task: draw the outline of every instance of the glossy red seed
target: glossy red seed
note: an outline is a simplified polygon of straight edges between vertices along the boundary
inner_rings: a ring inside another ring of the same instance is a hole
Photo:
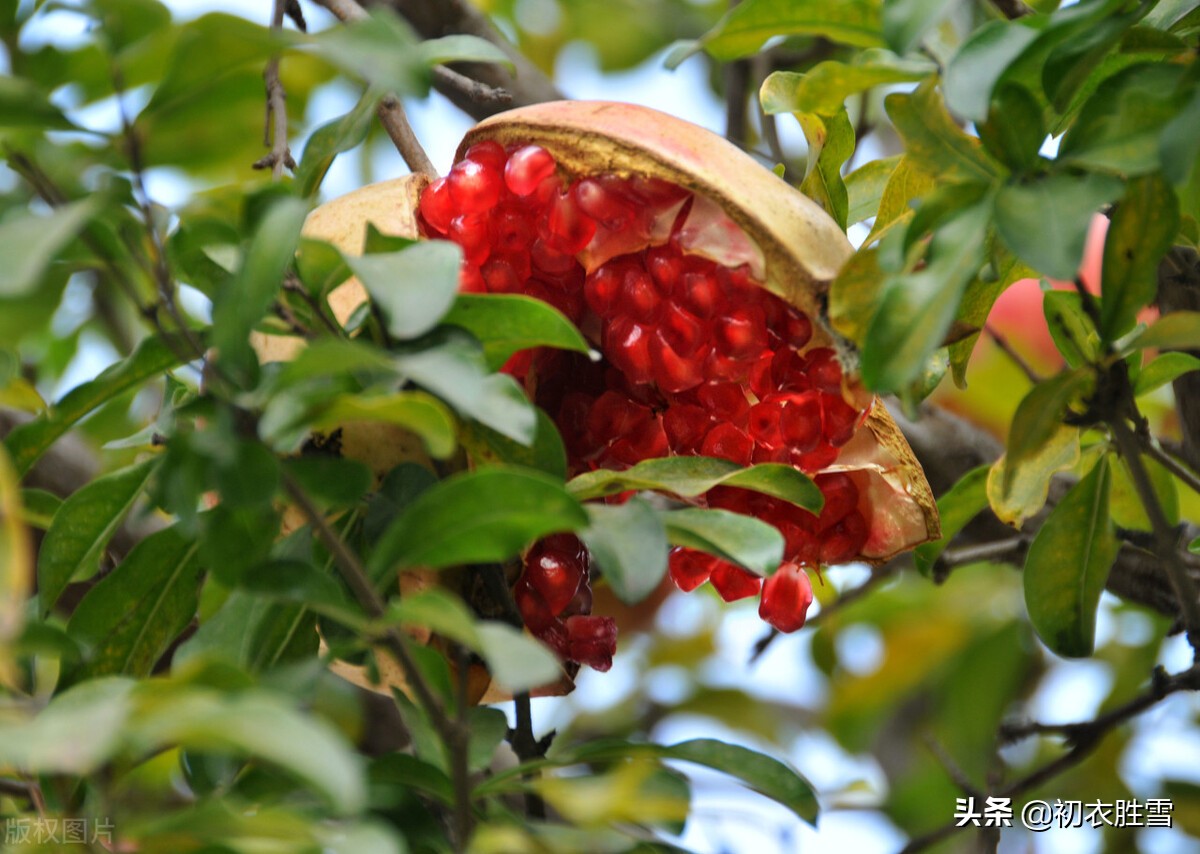
[[[697,353],[710,337],[710,327],[689,312],[672,302],[667,302],[659,322],[659,327],[665,339],[678,354],[687,357]]]
[[[821,442],[813,450],[805,452],[793,452],[791,457],[792,463],[806,472],[814,472],[819,471],[829,466],[837,459],[838,451],[826,443]]]
[[[731,422],[740,425],[744,424],[750,407],[740,384],[729,382],[709,382],[698,387],[695,392],[696,398],[701,405],[709,409],[717,419]]]
[[[555,161],[548,151],[536,145],[530,145],[519,149],[510,156],[504,170],[504,181],[509,190],[517,196],[528,196],[534,193],[542,182],[554,175],[556,168]]]
[[[710,413],[700,406],[682,403],[673,403],[663,414],[662,418],[665,433],[672,451],[680,455],[697,454],[705,436],[713,424]]]
[[[774,354],[770,351],[766,351],[763,355],[751,363],[747,373],[747,380],[752,392],[761,400],[776,389],[771,376],[771,366]]]
[[[593,592],[586,575],[576,594],[564,609],[560,616],[564,618],[581,614],[591,614],[593,602]]]
[[[834,351],[829,348],[817,348],[810,351],[805,356],[803,369],[808,377],[813,388],[837,394],[841,394],[842,370]]]
[[[780,428],[784,440],[794,452],[805,453],[815,449],[822,436],[822,421],[821,400],[817,391],[786,395],[780,418]]]
[[[636,210],[627,197],[623,197],[614,190],[613,181],[594,178],[585,178],[575,183],[572,189],[576,203],[583,212],[609,229],[621,230],[629,226],[635,218]]]
[[[821,535],[820,558],[822,564],[837,564],[852,560],[859,555],[867,540],[868,528],[863,516],[856,509]]]
[[[812,338],[812,324],[807,315],[791,306],[787,306],[784,317],[785,331],[785,343],[798,350],[802,349]]]
[[[818,519],[817,528],[823,530],[842,520],[858,506],[859,492],[852,478],[843,471],[818,475],[814,480],[824,496],[824,504]]]
[[[646,328],[634,322],[631,318],[619,316],[604,328],[602,346],[605,354],[614,365],[620,370],[631,383],[647,383],[653,381],[649,345],[651,336]]]
[[[557,620],[556,616],[551,610],[541,594],[531,582],[527,573],[523,573],[514,587],[513,594],[515,603],[525,623],[535,634],[544,630]]]
[[[724,305],[724,297],[715,277],[711,273],[702,271],[690,271],[684,273],[677,286],[676,293],[680,304],[699,318],[712,318],[720,313]]]
[[[530,247],[530,259],[533,267],[542,274],[553,277],[565,275],[576,268],[577,263],[572,256],[561,251],[546,241],[538,238]]]
[[[729,460],[743,466],[750,464],[754,448],[754,439],[733,424],[723,423],[712,428],[706,436],[700,450],[704,456],[716,457]]]
[[[762,578],[752,574],[734,564],[724,561],[719,561],[711,572],[709,581],[724,601],[731,602],[757,595],[760,591],[762,586]]]
[[[552,614],[560,615],[577,593],[584,575],[583,566],[577,555],[566,550],[549,547],[539,544],[532,549],[525,562],[525,571],[530,583],[540,594]]]
[[[669,246],[661,246],[648,249],[645,254],[645,267],[663,293],[672,293],[683,274],[684,268],[683,258]]]
[[[493,258],[487,261],[480,270],[488,291],[492,293],[509,294],[523,293],[525,288],[524,281],[507,261]]]
[[[459,288],[462,293],[486,293],[488,288],[479,268],[475,265],[464,262],[460,269],[460,283]]]
[[[520,382],[524,381],[532,367],[535,355],[533,350],[525,350],[515,353],[507,359],[500,369],[500,372],[511,375]]]
[[[793,348],[784,347],[775,352],[771,365],[771,382],[778,391],[804,391],[812,387],[810,381],[804,370],[805,366],[803,358]]]
[[[652,379],[661,390],[670,393],[678,393],[695,387],[704,381],[703,363],[693,356],[685,357],[678,354],[665,339],[662,330],[656,330],[650,338],[649,349]]]
[[[781,632],[788,633],[796,631],[804,625],[807,613],[813,598],[811,583],[805,571],[794,563],[785,563],[764,583],[759,608],[760,618]]]
[[[723,353],[735,359],[757,358],[767,349],[767,333],[763,311],[755,305],[737,308],[716,322],[714,328],[717,344]]]
[[[563,619],[556,619],[541,630],[532,633],[547,646],[561,659],[569,660],[567,628]]]
[[[481,164],[491,171],[502,172],[506,164],[507,156],[502,145],[493,140],[487,140],[470,146],[465,154],[464,159],[473,161]]]
[[[617,298],[617,311],[630,317],[639,323],[648,324],[655,323],[661,314],[664,302],[651,277],[640,264],[630,263],[621,266],[622,279]]]
[[[492,215],[492,225],[495,252],[508,253],[527,252],[535,236],[535,231],[529,211],[518,205],[504,203]]]
[[[600,672],[605,672],[611,668],[613,656],[616,650],[617,625],[612,617],[589,615],[587,616],[573,616],[566,619],[568,657],[572,660],[585,664]]]
[[[449,234],[452,240],[462,247],[465,262],[481,266],[490,256],[491,239],[488,219],[481,215],[458,215],[451,220]]]
[[[711,555],[697,550],[681,547],[675,547],[670,552],[668,562],[668,570],[672,580],[678,588],[684,592],[691,592],[708,580],[712,570],[719,560]]]
[[[596,231],[596,222],[579,208],[569,191],[561,191],[551,197],[543,237],[552,247],[565,254],[573,256],[579,252],[590,242]]]
[[[770,448],[776,448],[785,443],[781,427],[782,414],[784,403],[778,400],[770,400],[755,404],[749,411],[747,423],[747,431],[757,444],[766,446]]]
[[[853,435],[858,419],[858,412],[838,394],[822,392],[821,397],[822,419],[822,432],[829,444],[835,447],[839,447],[845,444]]]
[[[617,391],[605,391],[595,402],[587,418],[587,432],[596,442],[605,443],[631,433],[649,419],[651,414],[649,409],[629,399]]]
[[[456,215],[455,205],[451,199],[449,189],[445,178],[439,178],[425,187],[421,194],[419,205],[420,214],[428,225],[443,235],[449,232],[451,219]]]
[[[586,277],[584,288],[585,298],[588,306],[594,313],[606,319],[616,313],[617,301],[622,282],[622,274],[620,268],[613,264],[604,264]]]
[[[447,184],[451,198],[459,214],[469,215],[487,213],[499,200],[504,186],[502,177],[498,169],[492,169],[481,163],[471,160],[463,160],[453,166],[447,178]]]
[[[629,435],[617,439],[608,449],[609,457],[625,465],[634,465],[646,459],[666,456],[669,451],[669,445],[659,417],[654,416],[637,424]]]

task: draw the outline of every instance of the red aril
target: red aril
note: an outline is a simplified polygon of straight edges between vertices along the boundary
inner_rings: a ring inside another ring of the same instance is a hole
[[[784,563],[764,582],[759,609],[760,618],[780,631],[787,633],[796,631],[804,625],[808,609],[813,599],[811,583],[805,571],[796,563]]]
[[[762,587],[762,578],[726,561],[718,561],[711,571],[709,581],[724,601],[731,602],[757,595]]]

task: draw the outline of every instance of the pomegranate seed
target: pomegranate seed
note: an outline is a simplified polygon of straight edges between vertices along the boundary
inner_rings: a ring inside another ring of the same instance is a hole
[[[614,391],[605,391],[595,402],[587,419],[588,433],[597,441],[606,443],[630,433],[650,417],[650,410]]]
[[[506,165],[507,156],[502,145],[493,140],[487,140],[476,144],[468,148],[464,158],[482,165],[490,171],[500,173]]]
[[[731,602],[757,595],[762,587],[762,578],[752,574],[734,564],[724,561],[718,561],[716,566],[712,570],[709,580],[718,593],[725,602]]]
[[[596,231],[596,222],[580,210],[568,190],[563,190],[552,197],[543,235],[551,246],[563,253],[572,256],[579,252],[590,242]]]
[[[648,249],[645,256],[645,267],[661,290],[665,293],[669,293],[673,289],[683,273],[684,267],[682,257],[667,246]]]
[[[805,392],[786,396],[786,404],[782,410],[780,418],[780,427],[784,440],[793,451],[803,453],[813,450],[821,439],[822,429],[821,401],[818,392]]]
[[[837,450],[826,443],[820,443],[812,451],[804,452],[793,452],[791,457],[792,463],[807,472],[820,471],[833,463],[837,457]]]
[[[480,271],[489,292],[505,294],[518,294],[524,291],[523,281],[508,261],[494,258],[486,262]]]
[[[805,358],[803,370],[807,375],[813,388],[840,395],[842,386],[842,370],[834,351],[829,348],[818,348],[809,352]]]
[[[710,272],[686,272],[679,281],[679,292],[678,297],[682,305],[698,317],[707,319],[719,314],[724,304],[724,297],[714,276]]]
[[[566,619],[568,657],[572,660],[585,664],[600,672],[607,672],[611,667],[616,648],[617,629],[615,620],[611,617],[584,615],[570,617]]]
[[[425,187],[420,197],[419,208],[421,215],[426,223],[441,234],[448,234],[450,227],[450,221],[456,213],[445,178],[439,178]]]
[[[449,235],[463,250],[465,260],[469,263],[481,266],[490,255],[490,243],[489,222],[485,216],[463,214],[454,217],[450,224]]]
[[[822,431],[829,444],[835,447],[839,447],[849,441],[854,432],[859,413],[838,394],[821,392]]]
[[[661,390],[671,393],[683,392],[698,385],[704,380],[702,364],[693,357],[684,357],[679,355],[666,340],[662,330],[657,330],[649,340],[649,353],[653,380]]]
[[[623,372],[628,380],[633,383],[648,383],[653,379],[649,347],[651,337],[646,328],[636,323],[628,317],[620,316],[613,320],[604,330],[604,340],[602,344],[605,354],[614,365]]]
[[[804,391],[812,387],[809,380],[804,371],[805,366],[803,358],[794,349],[785,347],[778,350],[773,357],[771,365],[771,379],[776,389],[782,391]]]
[[[757,444],[775,448],[785,443],[781,427],[782,413],[785,404],[778,400],[770,400],[755,404],[749,411],[747,423],[747,430]]]
[[[760,400],[764,398],[771,392],[776,389],[771,376],[771,366],[774,354],[770,351],[766,351],[763,355],[754,361],[751,365],[748,372],[748,382],[752,391]]]
[[[556,616],[562,612],[576,595],[583,577],[583,566],[577,556],[567,551],[537,544],[527,557],[525,563],[525,573],[530,583],[539,593],[552,614]]]
[[[708,408],[716,418],[738,424],[743,424],[748,413],[750,406],[740,385],[732,382],[709,382],[697,388],[696,397],[700,404]]]
[[[852,560],[860,553],[867,540],[868,528],[863,516],[856,509],[821,535],[823,539],[820,546],[820,559],[823,564],[837,564]]]
[[[785,318],[786,327],[785,343],[798,350],[802,349],[811,340],[812,332],[812,323],[806,315],[791,306],[787,306]]]
[[[641,323],[653,323],[661,312],[663,301],[649,274],[639,264],[623,265],[621,285],[617,298],[617,311],[628,316]]]
[[[517,205],[503,204],[493,216],[494,249],[499,253],[508,253],[527,252],[535,236],[534,228],[529,213]]]
[[[556,171],[556,164],[549,152],[537,145],[530,145],[519,149],[510,156],[504,170],[504,181],[509,190],[517,196],[528,196],[534,192],[544,180],[554,175]]]
[[[551,276],[559,276],[567,273],[575,268],[576,262],[572,256],[561,251],[542,239],[537,239],[532,245],[530,251],[530,257],[532,264],[539,272]]]
[[[503,186],[503,181],[498,170],[491,169],[481,163],[467,159],[455,164],[446,179],[451,199],[461,215],[484,214],[499,201]]]
[[[607,264],[600,267],[587,276],[585,283],[585,298],[590,309],[596,314],[606,319],[615,314],[618,296],[621,286],[621,272],[615,265]]]
[[[671,405],[663,414],[662,419],[664,428],[671,450],[682,455],[699,453],[700,447],[713,422],[709,412],[700,406],[677,403]]]
[[[750,464],[754,446],[754,440],[735,425],[728,423],[722,423],[711,429],[704,439],[701,450],[704,456],[723,458],[744,466]]]
[[[459,288],[462,293],[486,293],[488,289],[480,270],[477,266],[464,261],[460,269],[460,283]]]
[[[523,573],[514,587],[513,594],[515,603],[525,623],[535,634],[540,633],[557,620],[556,616],[551,610],[539,591],[534,587],[527,573]]]
[[[766,349],[767,341],[766,325],[762,310],[756,306],[748,306],[736,309],[715,324],[716,339],[723,353],[735,359],[757,357]]]
[[[781,632],[788,633],[796,631],[804,625],[807,612],[813,598],[811,583],[805,571],[794,563],[785,563],[764,583],[759,608],[760,618]]]
[[[708,580],[714,566],[719,563],[719,559],[700,551],[683,547],[675,547],[669,552],[668,569],[672,580],[678,588],[684,592],[691,592]]]
[[[565,660],[569,659],[568,646],[568,637],[565,622],[561,619],[556,619],[542,630],[532,632],[561,659]]]
[[[629,201],[613,191],[612,182],[595,178],[586,178],[577,182],[572,189],[579,208],[588,216],[602,223],[606,228],[614,230],[623,230],[633,221],[636,211]]]
[[[560,615],[564,619],[571,616],[582,614],[591,614],[593,602],[593,592],[586,575],[579,589]]]
[[[824,504],[819,516],[817,527],[823,530],[840,521],[858,506],[859,494],[858,489],[850,475],[840,472],[819,475],[814,479],[824,496]]]

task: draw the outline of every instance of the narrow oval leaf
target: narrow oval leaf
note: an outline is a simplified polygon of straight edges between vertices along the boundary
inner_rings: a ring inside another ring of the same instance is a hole
[[[934,85],[926,81],[912,93],[893,93],[885,99],[885,109],[905,143],[905,156],[911,158],[916,166],[936,176],[942,181],[989,183],[1002,173],[1002,169],[982,148],[978,139],[965,133],[949,114]]]
[[[359,256],[343,255],[346,262],[384,314],[390,334],[401,341],[416,338],[434,327],[454,302],[458,289],[462,250],[452,241],[418,242],[400,251]]]
[[[646,460],[624,471],[601,469],[579,475],[568,483],[567,490],[581,501],[608,496],[631,490],[653,490],[684,497],[696,497],[719,485],[740,487],[776,497],[817,514],[823,505],[824,496],[810,478],[798,469],[782,464],[761,464],[746,468],[719,458],[676,456]]]
[[[891,157],[876,159],[864,164],[846,176],[845,181],[848,201],[847,224],[854,224],[874,216],[879,212],[883,193],[903,155],[895,155]]]
[[[496,370],[515,352],[535,347],[545,346],[585,353],[591,348],[578,330],[560,311],[544,301],[521,295],[497,294],[460,294],[441,322],[463,328],[470,332],[482,343],[489,368]]]
[[[764,112],[769,114],[786,113],[816,113],[826,116],[833,115],[844,106],[847,97],[878,85],[919,80],[936,70],[935,64],[921,59],[901,58],[887,50],[871,49],[859,53],[852,62],[828,61],[819,63],[806,73],[783,71],[772,72],[763,82],[759,95]]]
[[[436,398],[422,392],[403,391],[389,394],[355,394],[338,396],[331,401],[312,425],[316,430],[332,430],[349,421],[369,421],[389,423],[411,431],[421,438],[430,455],[438,459],[446,459],[453,453],[456,446],[455,432],[456,422],[451,412]]]
[[[1200,346],[1200,312],[1192,311],[1177,311],[1162,316],[1131,343],[1130,348],[1194,349]]]
[[[425,491],[386,529],[369,561],[373,576],[378,578],[392,568],[426,567],[437,568],[461,564],[503,561],[513,557],[534,540],[553,532],[578,530],[588,522],[584,510],[559,482],[538,472],[514,469],[486,469],[454,476]]]
[[[38,216],[24,211],[7,217],[0,224],[0,297],[5,298],[24,296],[38,286],[42,274],[58,252],[82,230],[99,206],[97,198],[89,198],[62,206],[48,216]]]
[[[1174,242],[1180,220],[1179,203],[1175,194],[1161,175],[1155,174],[1130,181],[1123,196],[1112,217],[1105,239],[1103,254],[1100,312],[1100,331],[1105,341],[1112,341],[1129,331],[1136,321],[1137,313],[1154,299],[1158,285],[1158,267],[1162,257]]]
[[[104,548],[156,469],[161,458],[155,457],[143,462],[98,478],[79,490],[66,500],[56,515],[39,552],[37,572],[41,614],[48,614],[68,583],[77,578],[89,578],[97,571]]]
[[[775,527],[758,519],[724,510],[689,508],[660,514],[671,544],[698,549],[738,564],[755,574],[770,575],[777,569],[783,558],[784,538]]]
[[[94,379],[74,388],[42,416],[15,428],[4,439],[18,473],[23,476],[49,447],[83,417],[113,398],[141,385],[146,381],[180,364],[184,341],[177,336],[147,338],[124,360],[110,367]]]
[[[1010,66],[1037,37],[1038,31],[1019,22],[1003,21],[992,21],[981,26],[966,39],[950,62],[946,70],[944,88],[947,105],[958,114],[973,121],[981,122],[988,118],[989,106],[993,90]]]
[[[707,51],[715,58],[726,61],[754,53],[770,38],[783,35],[809,35],[822,36],[836,42],[863,47],[878,47],[883,45],[879,4],[870,0],[847,0],[834,4],[821,0],[748,0],[730,11],[701,41]]]
[[[506,624],[494,621],[481,621],[476,626],[481,652],[496,684],[513,694],[556,682],[562,675],[562,667],[555,655],[545,646],[531,637]]]
[[[6,451],[0,446],[0,671],[7,669],[5,648],[20,636],[23,628],[26,598],[29,594],[33,575],[33,556],[28,530],[24,521],[25,512],[22,508],[22,498],[18,478]],[[0,672],[0,677],[8,675]]]
[[[1200,358],[1184,352],[1169,352],[1159,355],[1144,367],[1138,375],[1134,385],[1135,394],[1140,395],[1148,393],[1164,385],[1189,372],[1200,370]]]
[[[1047,499],[1051,476],[1074,466],[1080,461],[1080,429],[1060,425],[1050,438],[1039,448],[1015,466],[1010,466],[1006,457],[1002,456],[992,467],[987,480],[988,501],[1000,521],[1017,528],[1042,509]]]
[[[187,626],[196,612],[201,568],[197,560],[197,544],[183,536],[175,525],[141,540],[119,565],[86,594],[68,623],[68,634],[86,649],[85,663],[70,675],[73,681],[111,674],[147,676],[169,646]]]
[[[1031,622],[1043,642],[1054,652],[1065,657],[1085,657],[1093,651],[1097,607],[1119,546],[1108,511],[1111,474],[1108,458],[1101,458],[1089,474],[1076,484],[1050,514],[1031,544],[1024,568],[1025,599]]]
[[[1010,483],[1014,470],[1050,440],[1060,428],[1070,405],[1089,391],[1094,381],[1092,373],[1084,369],[1066,371],[1036,385],[1027,393],[1018,406],[1011,423],[1006,452],[1006,486]]]
[[[9,720],[0,730],[0,765],[18,768],[26,773],[87,775],[108,762],[120,749],[131,708],[131,696],[137,683],[121,676],[86,681],[56,696],[35,718],[19,723]]]
[[[621,505],[587,505],[589,525],[580,535],[617,597],[628,605],[640,602],[657,588],[667,570],[668,541],[662,520],[645,501],[635,498]]]
[[[417,45],[416,53],[420,60],[430,65],[458,62],[474,62],[491,63],[503,65],[511,72],[515,72],[515,68],[509,56],[494,43],[478,36],[458,34],[426,40]]]

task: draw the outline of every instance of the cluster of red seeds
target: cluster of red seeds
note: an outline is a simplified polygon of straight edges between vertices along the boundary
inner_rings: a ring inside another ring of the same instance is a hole
[[[550,153],[535,144],[505,148],[492,140],[472,146],[446,177],[431,183],[420,198],[420,222],[426,236],[453,240],[463,248],[462,289],[469,292],[526,294],[551,303],[573,321],[604,354],[600,363],[554,349],[519,352],[505,367],[555,421],[566,443],[572,471],[627,467],[645,459],[673,454],[720,457],[741,464],[780,462],[814,473],[832,464],[863,416],[843,398],[841,368],[832,349],[807,347],[813,331],[809,317],[759,286],[745,262],[731,267],[705,256],[704,228],[712,226],[712,210],[684,189],[658,179],[605,175],[564,182]],[[788,562],[812,566],[853,558],[866,542],[867,528],[854,479],[842,473],[816,477],[827,501],[819,518],[760,493],[718,488],[705,497],[708,505],[750,514],[775,524],[785,536]],[[676,548],[670,560],[671,577],[685,591],[709,580],[726,601],[760,593],[762,579],[702,553]],[[791,572],[774,575],[763,593],[764,620],[798,629],[794,610],[808,595],[774,595],[775,585],[798,584]],[[521,608],[530,628],[547,623],[536,603]],[[582,662],[571,646],[548,639],[566,657]],[[535,588],[528,560],[523,597]],[[694,210],[708,218],[700,227],[689,223]],[[715,229],[741,232],[728,219]]]
[[[534,545],[526,555],[523,570],[514,588],[514,599],[530,631],[548,645],[563,659],[586,664],[601,672],[610,669],[616,643],[616,626],[613,618],[591,615],[590,555],[581,542],[570,534],[560,534],[545,538]]]

